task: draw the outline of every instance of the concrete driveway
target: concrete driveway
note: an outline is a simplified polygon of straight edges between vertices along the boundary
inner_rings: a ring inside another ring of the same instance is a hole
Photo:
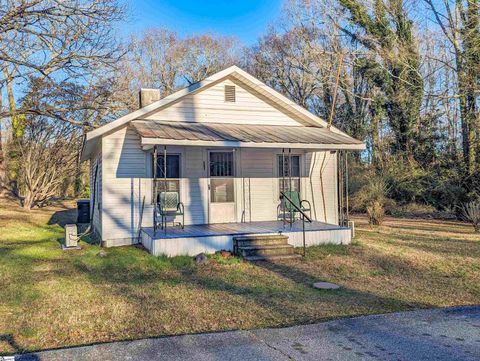
[[[480,360],[480,306],[443,309],[415,311],[383,315],[370,316],[278,329],[269,329],[180,336],[103,344],[59,350],[46,351],[33,354],[16,356],[15,360],[117,360],[243,360],[385,360]]]

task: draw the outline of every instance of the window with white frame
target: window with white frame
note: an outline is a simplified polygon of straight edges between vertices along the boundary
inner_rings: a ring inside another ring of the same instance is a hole
[[[294,155],[288,156],[278,155],[278,165],[279,187],[279,192],[292,191],[300,192],[300,155]]]
[[[180,154],[166,154],[166,170],[165,167],[164,154],[158,154],[157,157],[157,161],[153,168],[155,173],[156,183],[153,184],[153,200],[157,199],[160,192],[167,191],[175,191],[180,193]]]

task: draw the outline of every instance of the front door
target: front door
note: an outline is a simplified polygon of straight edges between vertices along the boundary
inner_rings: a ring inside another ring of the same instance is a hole
[[[209,223],[227,223],[236,221],[235,212],[235,203],[234,178],[235,174],[234,159],[234,152],[230,150],[227,151],[224,150],[220,151],[209,151],[209,158]]]

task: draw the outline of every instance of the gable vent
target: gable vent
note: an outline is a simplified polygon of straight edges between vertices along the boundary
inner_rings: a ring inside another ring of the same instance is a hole
[[[235,86],[233,85],[225,85],[225,102],[234,102],[236,101]]]

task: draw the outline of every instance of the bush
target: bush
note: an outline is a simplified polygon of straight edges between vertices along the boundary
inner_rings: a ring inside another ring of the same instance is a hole
[[[377,166],[360,162],[351,162],[349,185],[352,212],[367,212],[367,207],[371,207],[375,199],[379,199],[387,215],[414,217],[429,217],[445,219],[460,218],[464,217],[463,205],[476,200],[480,200],[480,170],[468,176],[462,168],[458,166],[458,160],[445,158],[438,159],[427,167],[411,159],[397,155],[386,158],[382,164]]]
[[[84,184],[80,192],[79,197],[82,198],[90,198],[90,194],[91,190],[90,189],[90,185],[88,184]]]
[[[428,172],[417,164],[415,161],[409,160],[402,157],[391,157],[388,162],[386,162],[382,171],[383,178],[388,187],[388,197],[401,204],[413,203],[426,201],[425,197],[429,192]]]
[[[474,228],[475,232],[480,233],[480,201],[473,201],[466,204],[464,204],[462,208],[464,217],[470,222],[471,222]]]
[[[409,203],[399,207],[398,210],[400,212],[407,215],[411,214],[412,215],[418,215],[431,214],[435,212],[436,208],[430,205],[423,204],[417,203]]]
[[[385,215],[384,206],[379,201],[375,200],[368,206],[367,207],[367,215],[369,220],[369,224],[374,225],[381,225],[383,221]]]
[[[380,176],[376,175],[372,175],[367,178],[366,182],[355,194],[352,198],[352,208],[357,211],[367,212],[370,224],[375,225],[381,225],[382,221],[383,221],[386,209],[393,209],[395,202],[387,197],[388,189],[385,180]]]

